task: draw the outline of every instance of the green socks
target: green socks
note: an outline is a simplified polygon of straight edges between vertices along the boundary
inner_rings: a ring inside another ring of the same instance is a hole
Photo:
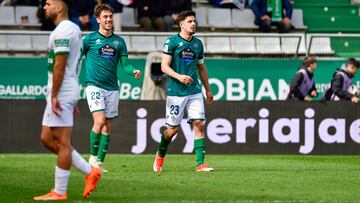
[[[101,162],[104,162],[105,157],[107,153],[109,144],[110,142],[110,135],[106,135],[102,134],[101,137],[99,149],[97,156],[98,156],[98,160]]]
[[[158,150],[158,155],[161,157],[165,157],[166,153],[168,149],[168,145],[170,144],[171,140],[172,139],[168,140],[166,139],[164,135],[165,134],[162,134],[160,144]]]
[[[205,138],[201,138],[199,139],[195,139],[194,142],[194,147],[196,158],[196,166],[198,166],[204,163],[205,155]]]
[[[101,135],[101,133],[97,134],[93,131],[91,129],[90,136],[90,154],[93,156],[97,156],[98,154],[99,147]]]

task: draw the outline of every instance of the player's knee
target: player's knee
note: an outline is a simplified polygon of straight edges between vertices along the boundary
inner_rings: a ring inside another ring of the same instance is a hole
[[[196,127],[199,131],[203,131],[204,129],[204,123],[203,122],[199,120],[195,120],[194,122],[193,120],[193,125],[195,129]]]
[[[178,132],[178,128],[168,128],[166,131],[166,136],[167,138],[171,138],[175,136]]]
[[[42,135],[41,137],[41,141],[42,145],[47,146],[51,145],[50,144],[49,142],[51,141],[48,139],[48,137]]]
[[[98,127],[103,127],[105,124],[105,119],[103,118],[99,118],[94,120],[94,125]]]

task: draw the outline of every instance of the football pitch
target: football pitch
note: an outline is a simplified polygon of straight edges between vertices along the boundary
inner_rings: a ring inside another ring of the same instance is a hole
[[[289,155],[207,155],[206,159],[209,166],[214,167],[216,171],[209,173],[197,173],[194,169],[194,155],[168,155],[165,161],[163,171],[158,175],[152,171],[153,155],[119,155],[111,154],[107,156],[106,165],[109,172],[103,175],[97,189],[88,200],[81,197],[84,183],[84,176],[73,168],[68,189],[68,202],[182,202],[186,203],[203,202],[215,203],[220,202],[335,202],[360,202],[360,156],[311,156]],[[33,196],[47,193],[53,187],[55,160],[55,156],[48,154],[0,154],[0,202],[31,202]]]

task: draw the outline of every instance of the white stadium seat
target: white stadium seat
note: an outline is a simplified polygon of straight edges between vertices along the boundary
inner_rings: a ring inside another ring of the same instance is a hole
[[[8,50],[23,51],[29,51],[33,50],[32,47],[31,39],[31,35],[24,35],[16,34],[14,35],[7,35],[8,46]]]
[[[206,46],[207,50],[207,53],[227,53],[231,52],[230,43],[230,38],[228,37],[207,37],[207,42]]]
[[[238,9],[232,9],[232,25],[237,28],[251,28],[251,29],[259,27],[254,24],[255,19],[255,15],[253,13],[251,9],[246,9],[242,10]]]
[[[134,8],[124,7],[123,10],[121,18],[122,18],[121,22],[123,27],[139,27],[139,24],[135,23],[137,22],[136,18],[137,19]]]
[[[231,9],[211,8],[209,8],[208,11],[208,24],[213,27],[220,28],[227,28],[232,27],[231,18]]]
[[[281,53],[280,40],[280,38],[278,37],[256,37],[255,41],[256,43],[256,49],[258,53],[265,54],[277,54]]]
[[[255,40],[255,38],[253,37],[231,37],[231,39],[232,51],[235,53],[245,54],[249,54],[256,53]]]
[[[26,25],[40,25],[39,21],[36,15],[38,8],[39,7],[33,6],[16,6],[15,9],[15,14],[16,22],[17,24]],[[27,18],[27,21],[29,22],[23,22],[22,18]]]
[[[49,36],[47,35],[33,35],[32,38],[32,46],[34,50],[40,51],[47,50],[47,46],[49,38]]]
[[[156,51],[155,38],[154,36],[132,36],[131,38],[131,42],[132,50],[138,52],[147,52]]]
[[[289,54],[295,54],[298,44],[299,38],[295,37],[281,37],[281,49],[284,53]],[[299,50],[298,53],[300,54],[304,54],[306,53],[305,38],[304,36],[300,38]]]
[[[10,6],[0,6],[0,25],[14,25],[15,23],[15,14],[14,7]]]

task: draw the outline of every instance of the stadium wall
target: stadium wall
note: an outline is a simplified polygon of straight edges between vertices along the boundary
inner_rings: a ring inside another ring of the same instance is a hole
[[[208,138],[207,143],[207,154],[351,154],[349,155],[360,154],[360,106],[346,102],[329,102],[325,103],[317,102],[308,103],[296,102],[268,101],[218,101],[206,107],[207,120],[205,124],[205,130]],[[160,137],[160,132],[165,127],[164,113],[165,103],[161,101],[146,102],[142,101],[121,101],[119,108],[119,117],[113,121],[112,129],[112,140],[109,151],[113,153],[155,153]],[[40,153],[47,152],[40,144],[40,133],[42,116],[45,105],[45,100],[0,100],[0,120],[1,126],[0,141],[0,153]],[[81,153],[89,153],[89,131],[92,125],[92,120],[86,102],[81,99],[79,106],[81,113],[75,120],[75,125],[72,140],[73,144]],[[193,134],[185,119],[181,124],[181,131],[173,141],[170,148],[169,153],[193,153]]]
[[[288,89],[288,85],[292,77],[300,65],[300,60],[282,59],[237,59],[215,58],[210,58],[206,60],[211,86],[215,100],[232,101],[239,101],[246,100],[250,101],[257,100],[280,100],[284,98]],[[44,99],[44,95],[46,91],[47,73],[46,69],[47,65],[46,58],[16,58],[0,58],[1,73],[0,76],[0,99]],[[128,75],[119,67],[118,75],[120,87],[120,100],[140,100],[142,80],[134,80],[132,76]],[[329,61],[318,61],[318,69],[315,74],[315,79],[320,96],[330,81],[333,73],[344,61],[334,60]],[[129,61],[137,68],[143,70],[145,65],[145,58],[133,58]],[[82,87],[84,88],[85,65],[81,72]],[[360,87],[360,74],[358,74],[353,81]],[[84,89],[82,88],[81,95],[85,99]]]

